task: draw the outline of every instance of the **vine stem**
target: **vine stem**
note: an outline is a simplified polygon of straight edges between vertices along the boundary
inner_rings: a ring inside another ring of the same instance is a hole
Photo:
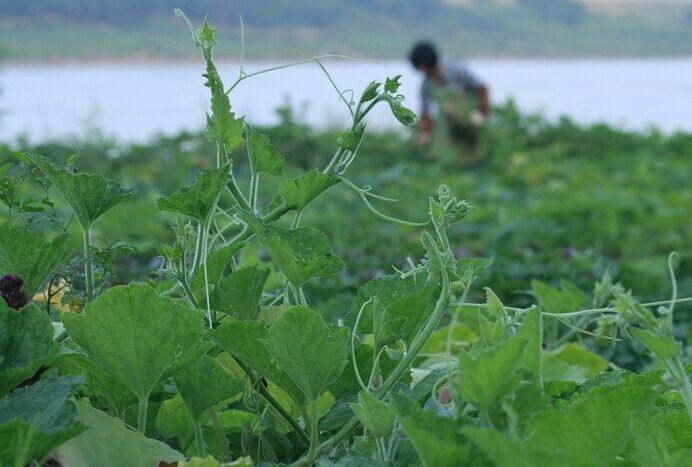
[[[310,443],[307,454],[293,464],[296,467],[300,467],[312,465],[315,458],[318,446],[319,429],[318,424],[319,419],[318,404],[316,400],[310,403],[309,425]]]
[[[394,369],[390,375],[378,390],[372,394],[376,399],[381,400],[396,383],[420,352],[427,341],[436,328],[443,316],[449,303],[450,289],[450,283],[447,271],[443,268],[442,273],[442,289],[432,314],[429,318],[421,331],[414,340],[409,351]],[[354,416],[334,435],[319,446],[313,456],[312,461],[318,456],[323,453],[330,450],[350,435],[352,431],[359,423],[358,418]]]
[[[616,309],[609,307],[599,308],[582,310],[566,313],[556,313],[542,312],[544,316],[559,318],[567,318],[591,314],[602,313],[617,313]],[[692,302],[692,297],[687,297],[671,300],[664,300],[644,303],[640,304],[645,307],[651,307]],[[484,308],[488,306],[486,303],[474,303],[459,302],[451,304],[455,306],[469,307]],[[519,308],[504,306],[505,309],[516,312],[525,312],[531,309],[529,308]]]
[[[90,237],[91,225],[83,228],[83,243],[85,262],[85,276],[86,296],[88,301],[92,301],[94,297],[94,288],[93,269],[91,251],[91,241]]]
[[[139,398],[138,409],[138,430],[145,435],[147,422],[148,402],[148,395],[143,398]]]
[[[279,403],[266,389],[262,384],[255,384],[257,379],[256,376],[252,370],[238,359],[236,361],[249,378],[253,386],[256,387],[261,397],[279,413],[305,442],[309,442],[309,437],[303,429],[298,423]]]
[[[201,424],[199,421],[195,421],[194,425],[194,429],[196,444],[199,457],[206,458],[207,456],[207,452],[202,430]]]

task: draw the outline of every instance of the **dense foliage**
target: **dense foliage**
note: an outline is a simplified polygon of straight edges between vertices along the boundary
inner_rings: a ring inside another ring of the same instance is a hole
[[[61,158],[59,147],[49,147],[52,157],[21,150],[1,167],[0,200],[6,207],[7,220],[0,229],[0,465],[21,466],[31,462],[78,466],[109,465],[206,465],[435,466],[476,465],[686,465],[692,451],[692,396],[686,352],[675,333],[688,332],[679,317],[691,300],[683,294],[689,286],[689,196],[684,170],[690,137],[635,136],[601,128],[579,129],[566,122],[554,126],[504,107],[484,137],[491,160],[476,170],[430,167],[397,135],[365,136],[368,114],[375,105],[388,106],[394,119],[410,127],[416,116],[403,105],[397,77],[371,83],[354,102],[337,90],[354,122],[330,141],[297,124],[284,109],[284,123],[271,131],[258,130],[231,111],[232,90],[249,77],[241,71],[235,83],[225,86],[213,63],[215,31],[206,23],[190,30],[204,60],[206,84],[212,96],[203,139],[189,135],[116,154],[103,144],[85,148],[80,157]],[[653,274],[652,301],[641,302],[615,276],[647,288],[636,265],[656,270],[661,256],[663,277]],[[155,248],[161,261],[124,267],[123,258],[137,258],[129,244],[113,241],[125,230],[150,259]],[[602,356],[625,343],[643,356],[624,369]],[[140,193],[98,172],[137,182]],[[530,287],[531,293],[504,306],[517,290]],[[161,211],[171,234],[164,235],[154,209]],[[478,209],[457,196],[459,191],[472,194]],[[388,274],[381,262],[401,254]],[[599,275],[591,294],[578,288]],[[632,154],[626,164],[614,162],[624,149]],[[433,190],[424,185],[437,178],[448,182]],[[631,270],[605,267],[614,259]],[[396,203],[366,182],[400,198]],[[683,263],[668,250],[681,247]],[[575,276],[551,285],[562,273]],[[117,279],[123,271],[139,281]],[[477,302],[480,280],[488,284]],[[194,178],[179,187],[195,165]]]

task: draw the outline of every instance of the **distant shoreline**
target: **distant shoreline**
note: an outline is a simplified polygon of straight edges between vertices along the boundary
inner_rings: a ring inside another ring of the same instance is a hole
[[[8,58],[0,60],[0,69],[10,66],[36,67],[45,66],[81,66],[127,64],[142,65],[181,65],[201,63],[201,57],[185,57],[145,56],[131,55],[129,56],[119,56],[92,58],[30,59],[18,59]],[[459,59],[471,61],[552,61],[558,62],[573,61],[611,61],[615,60],[632,61],[681,60],[692,59],[692,54],[626,55],[593,55],[585,54],[563,55],[493,55],[485,54],[459,57]],[[312,58],[310,57],[269,57],[246,59],[246,63],[286,63]],[[389,56],[385,57],[353,57],[356,62],[377,63],[398,62],[406,60],[406,56],[398,57]],[[215,59],[217,64],[236,64],[240,61],[238,57],[220,56]],[[328,58],[323,61],[331,61],[348,62],[348,59]]]

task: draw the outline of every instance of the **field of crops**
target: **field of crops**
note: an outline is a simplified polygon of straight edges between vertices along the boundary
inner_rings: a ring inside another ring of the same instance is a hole
[[[200,52],[211,99],[204,133],[162,137],[146,145],[123,145],[95,135],[84,141],[0,145],[0,200],[3,204],[0,249],[0,466],[251,466],[255,465],[338,466],[686,466],[692,456],[692,391],[687,341],[692,323],[692,187],[689,182],[692,134],[626,133],[603,126],[585,128],[520,114],[511,102],[497,108],[481,139],[484,162],[474,167],[431,159],[402,132],[371,134],[365,131],[371,108],[385,105],[404,127],[414,126],[415,117],[398,93],[398,78],[381,77],[352,98],[343,92],[344,108],[354,121],[347,129],[318,132],[300,123],[289,108],[279,109],[280,124],[260,129],[232,113],[232,88],[248,78],[224,84],[213,63],[214,30],[206,23],[191,33]]]

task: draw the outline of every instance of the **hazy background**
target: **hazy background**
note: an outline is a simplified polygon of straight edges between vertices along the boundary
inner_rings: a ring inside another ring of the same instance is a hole
[[[239,14],[244,18],[248,69],[324,54],[345,54],[357,61],[328,62],[335,79],[343,88],[358,88],[386,74],[401,73],[410,105],[417,109],[420,78],[404,59],[411,44],[422,37],[437,42],[445,58],[463,58],[489,86],[495,104],[513,97],[523,111],[541,112],[552,119],[565,114],[584,124],[603,122],[622,128],[641,130],[654,126],[666,132],[692,129],[692,0],[320,0],[194,0],[0,0],[0,46],[4,51],[4,65],[0,72],[0,139],[28,135],[32,140],[78,134],[96,128],[121,140],[140,141],[157,134],[199,128],[208,101],[202,84],[200,61],[182,21],[172,13],[179,6],[197,23],[207,16],[219,30],[219,56],[225,63],[221,68],[227,80],[235,78],[240,50]],[[342,123],[346,117],[328,83],[315,67],[306,66],[245,82],[233,95],[234,108],[257,123],[274,123],[274,109],[286,101],[305,109],[301,116],[311,125],[323,127]],[[375,125],[386,126],[392,119],[374,119]]]

